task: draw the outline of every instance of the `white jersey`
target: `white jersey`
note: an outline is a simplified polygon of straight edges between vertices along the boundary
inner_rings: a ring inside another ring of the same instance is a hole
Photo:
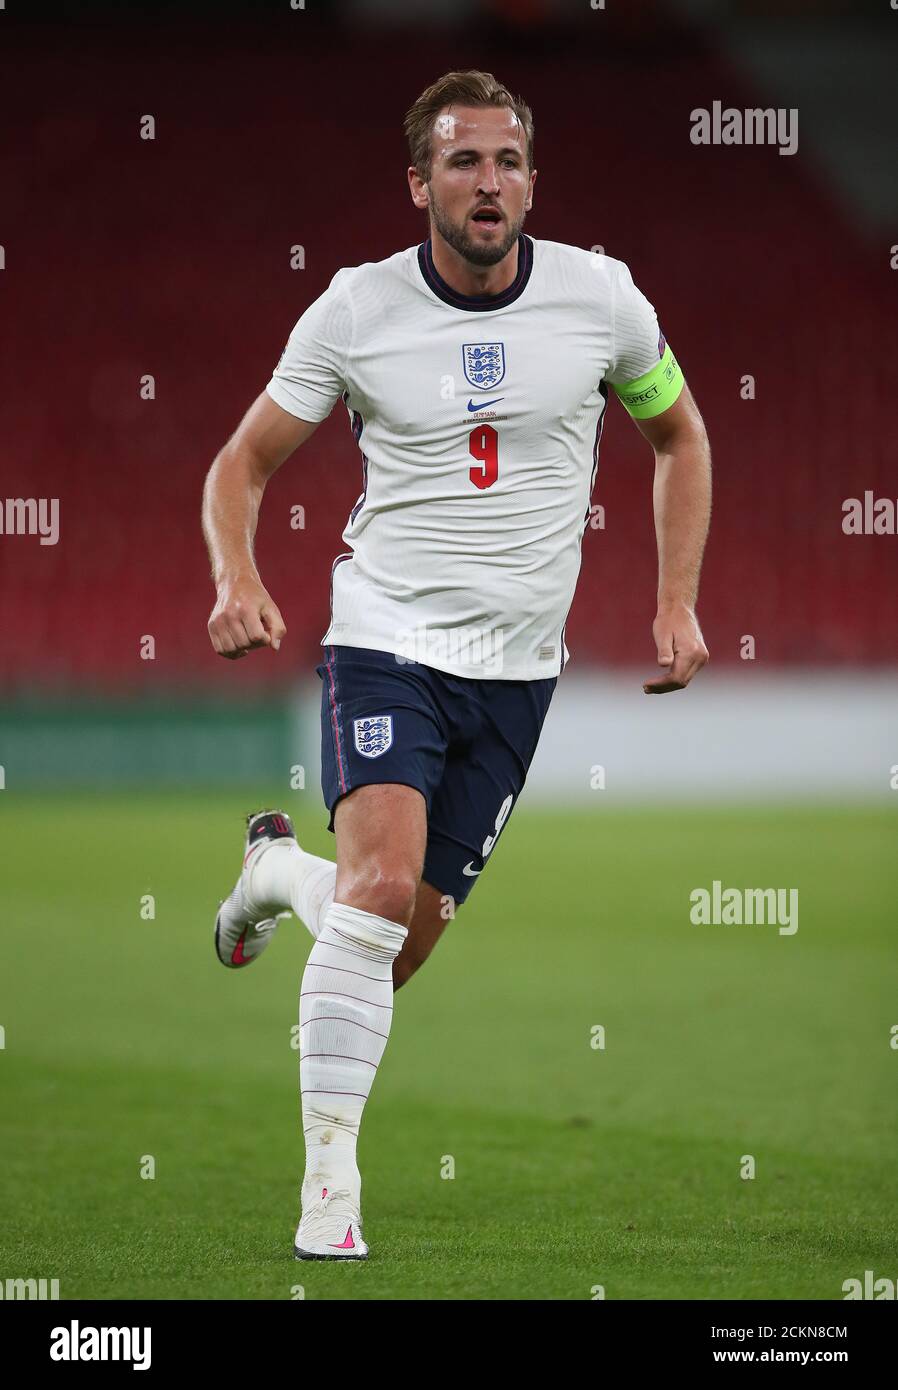
[[[500,295],[467,297],[456,292],[435,272],[429,242],[336,274],[327,290],[298,320],[267,390],[281,408],[309,422],[323,421],[342,396],[361,455],[363,485],[342,537],[348,549],[333,562],[330,625],[321,642],[382,650],[465,678],[527,680],[557,675],[568,659],[563,630],[575,591],[609,384],[631,383],[657,368],[665,347],[653,307],[635,286],[626,265],[610,257],[521,234],[516,280]]]

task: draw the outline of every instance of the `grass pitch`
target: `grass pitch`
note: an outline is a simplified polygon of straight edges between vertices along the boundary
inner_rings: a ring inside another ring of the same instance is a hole
[[[898,1052],[889,1045],[898,1014],[894,814],[887,810],[792,809],[515,813],[474,893],[423,970],[397,996],[393,1033],[365,1115],[360,1148],[368,1264],[300,1264],[291,1257],[302,1165],[297,1055],[291,1044],[301,972],[312,938],[292,920],[253,969],[227,973],[213,957],[212,918],[240,868],[243,811],[283,796],[189,795],[14,796],[4,793],[4,947],[0,998],[3,1153],[0,1277],[59,1278],[61,1298],[273,1299],[457,1299],[590,1299],[601,1285],[607,1299],[840,1299],[846,1277],[896,1276]],[[774,926],[693,926],[689,892],[719,879],[726,886],[799,888],[799,931],[783,937]],[[333,854],[321,811],[290,808],[307,848]],[[155,918],[141,917],[141,899],[154,895]],[[746,1154],[755,1160],[755,1178],[740,1177]]]

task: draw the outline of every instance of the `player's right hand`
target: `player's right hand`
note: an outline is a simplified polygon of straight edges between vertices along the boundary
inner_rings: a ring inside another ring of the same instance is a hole
[[[216,602],[208,622],[208,630],[213,647],[219,655],[232,660],[242,658],[255,648],[269,647],[278,650],[286,628],[279,609],[258,579],[246,577],[220,583]]]

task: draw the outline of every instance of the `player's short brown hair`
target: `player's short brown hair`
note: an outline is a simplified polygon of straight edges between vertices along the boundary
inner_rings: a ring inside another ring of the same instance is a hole
[[[432,165],[432,134],[436,118],[443,108],[453,104],[472,107],[506,107],[513,111],[525,131],[528,170],[533,169],[533,119],[531,111],[522,98],[516,97],[490,73],[474,70],[449,72],[441,77],[421,94],[406,114],[404,124],[412,164],[424,181],[430,180]]]

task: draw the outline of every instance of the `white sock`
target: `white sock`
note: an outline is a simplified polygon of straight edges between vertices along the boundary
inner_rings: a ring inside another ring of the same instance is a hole
[[[272,842],[250,867],[248,877],[248,892],[252,902],[262,915],[274,915],[277,911],[292,910],[307,927],[313,937],[317,938],[333,900],[336,880],[336,863],[307,853],[294,842],[285,840]]]
[[[322,1187],[348,1189],[358,1203],[361,1183],[356,1161],[356,1146],[363,1109],[384,1050],[391,1026],[393,998],[392,964],[407,936],[407,928],[380,916],[335,902],[311,950],[304,973],[300,994],[301,1054],[300,1077],[306,1156],[303,1200],[321,1195]]]

